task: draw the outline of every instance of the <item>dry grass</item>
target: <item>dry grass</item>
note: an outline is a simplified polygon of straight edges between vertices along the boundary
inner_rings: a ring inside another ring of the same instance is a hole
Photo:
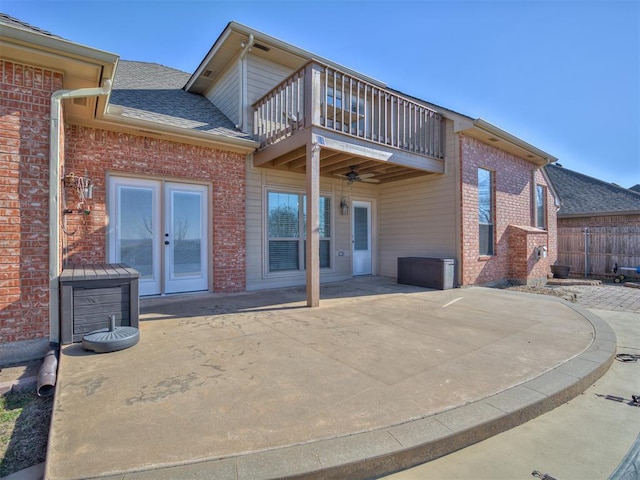
[[[46,451],[53,401],[53,397],[43,398],[37,396],[34,388],[12,390],[0,396],[0,477],[2,477],[45,461]]]

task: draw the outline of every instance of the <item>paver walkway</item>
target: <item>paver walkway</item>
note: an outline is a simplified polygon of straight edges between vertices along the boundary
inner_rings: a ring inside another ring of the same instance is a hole
[[[562,287],[566,289],[577,293],[577,299],[576,303],[582,307],[635,313],[640,313],[640,288],[625,287],[623,284],[615,285],[608,284],[600,286],[585,286],[579,285]]]

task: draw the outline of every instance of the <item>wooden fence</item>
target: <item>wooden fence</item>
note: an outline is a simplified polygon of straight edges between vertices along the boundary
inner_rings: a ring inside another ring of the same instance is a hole
[[[640,227],[609,226],[589,227],[562,227],[558,226],[558,264],[571,265],[571,274],[585,276],[585,270],[589,276],[613,276],[614,265],[617,263],[619,267],[628,267],[635,268],[640,267]],[[632,278],[640,278],[639,274],[629,271],[620,271],[626,276]]]

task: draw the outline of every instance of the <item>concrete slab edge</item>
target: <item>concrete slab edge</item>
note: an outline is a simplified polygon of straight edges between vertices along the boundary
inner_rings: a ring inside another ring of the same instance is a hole
[[[129,472],[100,478],[124,479],[169,478],[232,478],[236,480],[309,479],[371,479],[402,470],[439,458],[508,430],[539,416],[567,402],[583,392],[605,374],[614,360],[616,352],[616,336],[611,327],[597,315],[559,298],[550,297],[549,300],[565,304],[588,320],[594,328],[594,339],[590,346],[575,357],[535,378],[496,394],[469,404],[409,422],[351,435],[230,457],[139,472]],[[232,476],[221,474],[234,469]]]
[[[25,362],[41,359],[45,356],[50,343],[48,338],[44,338],[42,339],[19,341],[2,344],[2,349],[0,349],[0,367],[2,367],[19,364]]]

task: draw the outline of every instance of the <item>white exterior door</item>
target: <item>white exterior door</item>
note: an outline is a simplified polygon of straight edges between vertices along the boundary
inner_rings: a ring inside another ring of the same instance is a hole
[[[171,183],[165,183],[165,228],[163,234],[163,244],[165,256],[165,293],[171,293],[204,290],[208,288],[207,269],[207,190],[205,186]]]
[[[140,272],[139,290],[141,295],[152,295],[203,290],[208,289],[207,224],[207,190],[205,186],[164,182],[112,176],[110,180],[109,217],[109,249],[108,262],[113,263],[126,263]]]
[[[352,273],[354,276],[363,275],[372,275],[371,219],[371,202],[361,201],[352,201]]]

